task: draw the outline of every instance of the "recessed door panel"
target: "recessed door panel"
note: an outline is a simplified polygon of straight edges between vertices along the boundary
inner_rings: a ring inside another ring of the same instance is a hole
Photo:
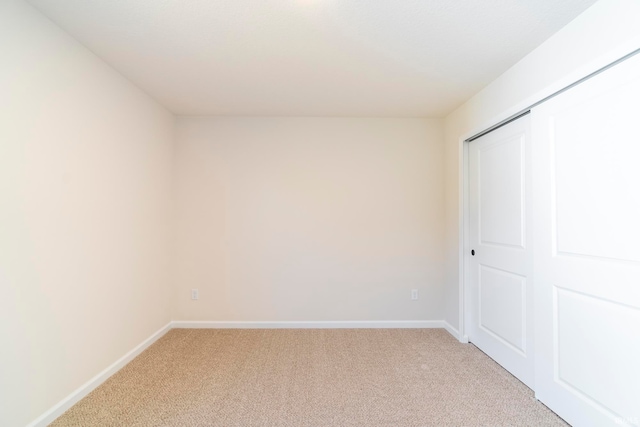
[[[590,256],[640,262],[640,246],[635,238],[630,240],[629,236],[640,237],[640,198],[636,196],[640,190],[640,170],[635,148],[629,145],[640,143],[637,136],[638,113],[640,109],[640,84],[632,81],[606,92],[580,101],[568,108],[557,112],[549,118],[551,148],[555,158],[553,170],[555,176],[557,233],[556,242],[558,253]],[[610,108],[622,105],[626,108]],[[585,120],[588,116],[594,120]]]
[[[522,276],[481,265],[479,277],[480,298],[479,299],[480,327],[507,345],[524,354],[526,350],[525,344],[526,332],[526,278]]]
[[[607,411],[613,419],[623,418],[623,414],[630,414],[637,410],[639,403],[636,399],[640,394],[640,347],[636,343],[637,337],[631,340],[626,331],[630,329],[640,332],[640,310],[618,303],[560,288],[555,289],[556,306],[554,327],[557,338],[556,345],[555,369],[558,383],[565,385],[577,398],[582,399],[597,410]]]
[[[524,211],[523,148],[524,136],[520,133],[492,143],[480,146],[478,150],[478,170],[480,239],[481,243],[524,248]]]

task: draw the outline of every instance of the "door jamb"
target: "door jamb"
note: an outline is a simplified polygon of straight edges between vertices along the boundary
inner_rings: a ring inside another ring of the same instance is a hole
[[[459,231],[459,279],[459,341],[463,343],[468,343],[469,341],[466,331],[466,298],[469,293],[464,290],[468,283],[468,261],[467,257],[469,246],[469,175],[468,171],[469,163],[469,143],[464,139],[459,140],[461,157],[460,162],[459,196],[460,196],[459,204],[460,210],[459,214],[460,218]]]

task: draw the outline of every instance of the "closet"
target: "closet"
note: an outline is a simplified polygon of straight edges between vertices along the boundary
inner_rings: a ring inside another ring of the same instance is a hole
[[[537,398],[574,426],[640,425],[640,131],[640,55],[636,54],[532,107],[524,116],[468,142],[468,181],[465,295],[465,331],[472,342],[534,390]]]

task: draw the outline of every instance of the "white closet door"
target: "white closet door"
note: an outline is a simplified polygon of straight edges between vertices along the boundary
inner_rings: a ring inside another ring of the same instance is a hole
[[[475,256],[468,256],[469,264],[468,312],[466,330],[470,341],[530,387],[533,387],[534,372],[533,339],[533,308],[531,228],[528,224],[531,210],[531,183],[529,117],[525,116],[471,142],[469,146],[469,227],[470,249],[475,252]]]
[[[605,426],[640,425],[640,54],[538,106],[532,112],[533,158],[534,173],[536,308],[536,359],[535,382],[536,397],[574,426]]]

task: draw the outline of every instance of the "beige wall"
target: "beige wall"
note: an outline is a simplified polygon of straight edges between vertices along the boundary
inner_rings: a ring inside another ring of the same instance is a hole
[[[296,118],[241,118],[185,119],[178,120],[176,155],[176,195],[177,217],[174,320],[304,321],[339,320],[438,320],[442,319],[443,169],[443,134],[440,120],[404,119]],[[190,288],[199,288],[200,300],[190,301]],[[412,287],[420,290],[420,300],[410,301]]]
[[[545,89],[581,75],[581,70],[590,70],[592,63],[623,46],[638,45],[635,41],[640,35],[638,20],[640,13],[640,0],[601,0],[560,31],[447,117],[445,121],[446,153],[445,203],[446,209],[446,237],[444,249],[446,254],[445,320],[457,328],[459,312],[458,307],[459,224],[460,212],[459,193],[460,161],[460,138],[507,117],[520,103],[522,108],[540,99],[542,93],[547,94]]]
[[[0,426],[25,426],[170,321],[168,302],[168,215],[170,192],[173,117],[21,0],[0,1]]]

